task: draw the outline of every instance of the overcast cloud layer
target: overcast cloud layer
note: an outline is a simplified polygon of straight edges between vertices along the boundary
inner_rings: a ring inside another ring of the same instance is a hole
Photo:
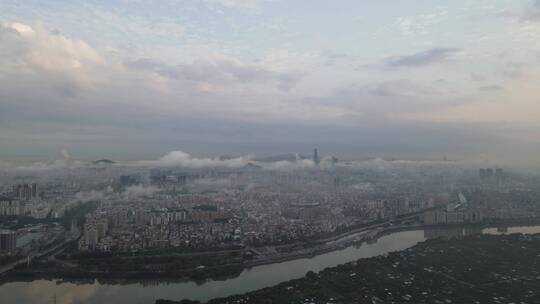
[[[0,158],[8,159],[17,157],[54,158],[58,150],[66,149],[79,158],[156,159],[168,151],[181,150],[211,162],[220,154],[261,155],[290,152],[308,153],[316,146],[328,154],[349,158],[366,156],[471,159],[501,161],[536,161],[540,146],[540,2],[536,1],[417,1],[323,1],[203,0],[177,1],[89,1],[84,4],[60,1],[44,4],[34,1],[7,1],[0,2]],[[183,161],[191,156],[176,154],[165,155],[160,161]]]

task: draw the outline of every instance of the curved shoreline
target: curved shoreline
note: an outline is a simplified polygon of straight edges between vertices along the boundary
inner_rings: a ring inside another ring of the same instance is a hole
[[[430,229],[457,228],[477,228],[482,229],[497,228],[501,226],[526,227],[531,225],[540,224],[540,218],[536,218],[526,221],[518,221],[514,220],[485,223],[473,224],[462,223],[458,224],[434,225],[426,225],[422,224],[416,225],[405,225],[384,227],[387,223],[377,224],[375,228],[380,230],[366,230],[366,228],[362,228],[352,231],[343,234],[332,238],[335,243],[332,247],[323,248],[314,250],[310,253],[299,253],[268,260],[266,261],[255,262],[246,266],[246,269],[257,266],[266,265],[305,258],[311,258],[326,253],[346,248],[355,243],[361,243],[380,238],[386,235],[399,232]],[[348,238],[356,234],[359,234],[363,232],[367,233],[374,232],[374,234],[365,235],[362,239],[356,239],[344,242],[340,239]]]
[[[359,244],[355,241],[353,245],[341,245],[341,249],[326,253],[299,255],[294,259],[289,254],[283,262],[266,260],[267,264],[247,269],[246,265],[239,265],[232,275],[221,275],[216,278],[203,280],[185,279],[175,276],[152,273],[147,276],[137,275],[132,273],[125,276],[121,272],[117,278],[98,275],[99,278],[78,278],[51,274],[40,277],[22,277],[0,285],[0,292],[12,293],[17,292],[13,296],[17,303],[35,303],[26,297],[26,294],[38,286],[48,296],[61,295],[66,296],[81,292],[92,290],[91,303],[116,303],[120,304],[143,303],[155,303],[156,299],[191,299],[203,303],[215,298],[220,298],[262,289],[304,277],[310,271],[317,273],[326,269],[368,258],[405,250],[421,243],[432,236],[452,237],[474,233],[498,234],[507,232],[509,234],[516,233],[533,234],[540,233],[540,225],[534,225],[534,221],[527,220],[510,225],[499,222],[483,225],[434,226],[431,233],[419,226],[398,227],[394,226],[382,229],[376,234],[377,242],[366,242]],[[507,227],[508,230],[489,229],[482,230],[487,227]],[[78,301],[89,300],[85,296]]]
[[[71,281],[76,281],[109,279],[114,280],[124,280],[135,282],[146,279],[155,280],[163,279],[164,281],[181,282],[195,282],[199,285],[209,281],[219,281],[236,278],[243,272],[259,266],[269,265],[302,259],[310,259],[328,253],[345,249],[355,244],[360,244],[373,240],[377,240],[382,237],[394,233],[409,231],[432,229],[471,228],[484,229],[502,227],[523,227],[540,224],[540,219],[534,218],[526,221],[520,220],[501,221],[479,224],[426,225],[422,224],[389,226],[389,222],[381,223],[361,228],[333,237],[308,243],[311,247],[302,250],[256,260],[237,263],[232,263],[211,267],[205,267],[204,270],[211,272],[206,276],[200,274],[200,269],[194,268],[183,271],[165,272],[145,272],[141,271],[129,272],[103,272],[99,271],[73,272],[65,272],[51,271],[46,269],[24,272],[17,272],[5,275],[0,285],[11,282],[16,282],[25,277],[29,281],[40,279],[57,279]],[[327,239],[332,239],[330,245]],[[216,250],[216,254],[221,253]],[[197,252],[192,254],[196,256]]]

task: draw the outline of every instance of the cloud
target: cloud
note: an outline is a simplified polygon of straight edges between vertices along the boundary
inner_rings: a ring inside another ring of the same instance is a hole
[[[483,75],[474,73],[471,73],[470,77],[472,78],[470,79],[476,82],[483,82],[487,80],[487,77]]]
[[[64,159],[69,160],[67,159],[71,159],[71,155],[69,153],[66,149],[61,149],[60,153]]]
[[[505,78],[513,80],[522,78],[524,74],[525,65],[523,63],[515,62],[506,62],[502,68],[501,67],[497,73],[497,74]]]
[[[413,67],[424,66],[441,63],[446,61],[459,52],[460,50],[456,48],[434,48],[429,50],[405,56],[399,56],[390,58],[386,60],[386,64],[391,67]]]
[[[49,32],[41,25],[31,26],[18,23],[0,24],[0,100],[0,120],[8,121],[17,119],[15,111],[29,115],[43,111],[53,111],[64,110],[63,100],[78,97],[86,91],[94,88],[108,79],[99,73],[104,69],[115,70],[112,66],[107,66],[100,53],[83,41],[69,39],[63,36]]]
[[[37,33],[31,27],[25,24],[15,22],[7,25],[11,28],[13,29],[19,33],[24,36],[33,36]]]
[[[394,24],[401,33],[406,36],[429,35],[437,25],[441,23],[449,17],[449,12],[448,8],[444,7],[439,7],[434,11],[430,13],[426,14],[421,14],[410,16],[404,16],[400,17],[396,20]]]
[[[173,151],[168,153],[156,161],[150,161],[142,162],[139,164],[166,167],[173,167],[196,168],[222,167],[237,168],[245,166],[254,158],[250,156],[228,159],[212,158],[196,158],[185,152],[181,151]]]
[[[158,188],[154,186],[135,185],[127,187],[124,191],[123,196],[127,199],[132,199],[140,197],[149,197],[151,196],[159,190]]]
[[[326,96],[314,98],[307,98],[303,100],[304,104],[319,105],[343,109],[342,111],[344,118],[350,117],[351,120],[359,121],[354,125],[359,126],[378,125],[388,122],[393,118],[395,120],[395,114],[412,113],[425,113],[458,104],[463,102],[459,92],[449,92],[446,88],[435,85],[426,85],[405,79],[398,79],[391,81],[383,81],[370,83],[362,85],[352,85],[348,87],[343,87],[335,90]]]
[[[289,73],[280,73],[256,66],[243,64],[237,60],[223,58],[212,61],[198,61],[190,63],[175,65],[168,65],[159,61],[150,59],[140,59],[126,63],[127,66],[134,69],[144,71],[150,71],[167,78],[177,80],[181,79],[191,81],[207,83],[224,86],[241,83],[260,83],[275,82],[281,90],[288,91],[300,80],[300,75]]]
[[[340,63],[350,64],[350,61],[354,60],[354,58],[344,53],[336,52],[329,50],[322,52],[321,55],[325,60],[325,65],[331,67],[329,66],[334,66]]]
[[[259,162],[254,160],[256,156],[247,156],[232,158],[202,158],[194,157],[189,154],[182,151],[172,151],[155,161],[140,161],[135,164],[145,166],[172,167],[179,167],[195,169],[208,168],[217,168],[221,167],[234,168],[242,168],[251,164],[259,166],[264,170],[275,171],[288,171],[315,168],[316,166],[312,159],[303,159],[297,156],[296,161]],[[328,167],[326,164],[330,162],[330,158],[324,158],[321,160],[322,166],[320,167]],[[218,183],[223,183],[223,180],[219,180]]]
[[[312,159],[299,159],[293,162],[291,161],[278,161],[274,162],[264,163],[261,164],[265,170],[282,171],[287,171],[304,169],[315,168],[316,166]]]
[[[215,4],[228,8],[253,9],[258,7],[264,2],[269,0],[203,0],[206,2],[210,4]]]
[[[283,91],[289,91],[292,89],[300,82],[303,75],[298,73],[278,73],[277,76],[278,88]]]
[[[84,42],[79,40],[70,40],[63,36],[50,33],[40,25],[33,27],[25,24],[17,23],[0,25],[0,40],[2,43],[2,53],[12,55],[9,57],[0,58],[0,60],[13,60],[16,56],[20,64],[18,68],[27,68],[40,69],[47,72],[65,73],[73,77],[81,70],[87,67],[103,63],[103,60],[97,51]],[[20,52],[19,54],[13,53],[16,51]]]
[[[474,77],[481,82],[472,85],[468,76],[473,71],[464,66],[470,57],[463,56],[451,67],[434,64],[451,60],[460,49],[437,48],[406,56],[391,57],[366,74],[352,70],[358,63],[356,56],[305,49],[299,53],[293,44],[285,49],[245,49],[237,44],[248,36],[242,35],[224,47],[218,40],[200,47],[191,45],[201,41],[188,26],[183,34],[186,44],[165,41],[168,31],[145,32],[149,42],[144,52],[118,46],[113,54],[95,38],[91,43],[77,39],[80,30],[54,25],[27,24],[9,22],[0,26],[0,154],[12,156],[26,151],[47,158],[63,146],[82,158],[155,159],[164,151],[171,151],[180,145],[191,152],[205,155],[210,151],[240,155],[248,153],[268,154],[310,150],[315,146],[351,156],[358,154],[380,155],[380,151],[392,153],[432,153],[474,144],[478,134],[489,133],[490,126],[478,128],[473,122],[478,118],[459,115],[449,124],[441,123],[455,107],[468,103],[480,104],[472,113],[481,113],[484,120],[501,121],[507,118],[481,104],[483,98],[499,97],[482,93],[490,90],[490,82],[500,84],[509,100],[516,101],[536,95],[536,89],[514,90],[511,79],[521,75],[522,67],[499,62],[495,66],[479,57],[474,72],[490,78]],[[245,165],[250,157],[245,157],[234,164],[227,160],[173,154],[151,163],[193,167]],[[32,170],[78,167],[62,159],[55,162],[33,164]],[[536,123],[533,117],[534,104],[523,114],[515,114],[510,122]],[[111,32],[123,37],[139,30],[128,23],[128,32],[121,32],[123,20]],[[310,167],[309,162],[272,164],[273,168]],[[97,32],[109,35],[105,26],[82,31],[80,35]],[[433,69],[419,69],[412,76],[405,67],[433,66]],[[527,86],[537,78],[532,75],[519,86]],[[510,83],[495,78],[499,69]],[[527,65],[526,58],[515,58],[510,59]],[[71,31],[66,34],[47,27]],[[440,78],[448,79],[445,83],[433,81]],[[454,141],[458,137],[466,137],[462,142]],[[324,65],[328,60],[336,64],[330,66]],[[357,53],[339,47],[342,52]],[[510,108],[508,103],[496,109]],[[527,76],[535,72],[529,68]]]
[[[288,110],[285,114],[282,97],[276,96],[294,87],[302,75],[285,71],[276,72],[264,66],[248,64],[226,56],[212,56],[195,60],[187,57],[184,64],[169,64],[153,59],[128,60],[121,54],[107,57],[84,42],[49,32],[41,26],[9,25],[0,25],[0,142],[20,147],[35,142],[48,149],[56,151],[58,146],[79,146],[93,143],[101,146],[89,146],[82,149],[88,151],[124,145],[129,141],[163,140],[167,138],[179,141],[214,141],[237,137],[249,133],[254,133],[254,128],[246,128],[246,122],[250,120],[259,123],[288,115],[302,115],[299,111]],[[46,163],[40,168],[51,167]]]
[[[197,179],[190,183],[189,186],[191,189],[195,189],[198,191],[212,191],[221,190],[229,187],[232,185],[232,181],[228,179],[222,178],[200,178],[202,179]]]
[[[486,85],[488,86],[483,86],[479,87],[480,92],[481,91],[488,92],[494,92],[501,91],[505,88],[499,85]]]
[[[526,11],[523,15],[522,18],[527,21],[540,21],[540,0],[535,0],[534,2],[530,4]]]
[[[69,160],[67,159],[62,159],[60,160],[56,160],[48,162],[34,162],[27,164],[14,167],[16,171],[27,171],[32,172],[47,171],[58,170],[69,169],[82,168],[88,165],[80,161]]]
[[[105,198],[106,197],[106,193],[105,191],[101,191],[91,190],[92,191],[84,192],[80,192],[76,193],[75,197],[75,201],[81,202],[83,203],[91,201],[101,200]]]

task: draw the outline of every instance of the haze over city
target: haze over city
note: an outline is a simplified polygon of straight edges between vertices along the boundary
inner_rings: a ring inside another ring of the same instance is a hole
[[[314,146],[345,159],[373,157],[413,159],[452,159],[539,165],[535,154],[540,150],[538,90],[540,64],[540,1],[417,1],[413,2],[234,0],[146,1],[87,1],[82,4],[65,1],[7,1],[2,1],[0,15],[0,157],[5,160],[21,159],[52,160],[62,148],[81,159],[109,158],[137,160],[156,159],[171,151],[180,150],[203,157],[258,155],[263,156],[293,152],[309,154]]]

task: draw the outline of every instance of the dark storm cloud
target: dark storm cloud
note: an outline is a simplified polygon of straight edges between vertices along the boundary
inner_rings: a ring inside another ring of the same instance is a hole
[[[444,61],[450,58],[461,50],[454,48],[434,48],[429,50],[405,56],[394,57],[387,60],[386,64],[391,67],[411,67],[424,66],[439,63]]]

